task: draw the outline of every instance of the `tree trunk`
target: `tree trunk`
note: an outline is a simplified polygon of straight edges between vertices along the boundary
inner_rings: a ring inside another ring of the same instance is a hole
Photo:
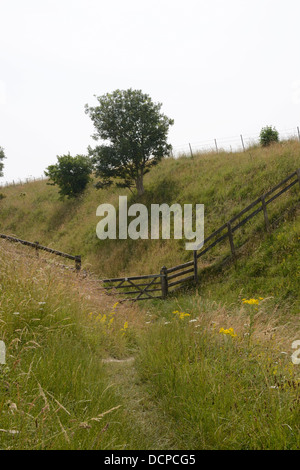
[[[138,175],[138,176],[136,180],[136,187],[138,194],[138,196],[141,196],[144,192],[143,178],[143,174],[142,174]]]

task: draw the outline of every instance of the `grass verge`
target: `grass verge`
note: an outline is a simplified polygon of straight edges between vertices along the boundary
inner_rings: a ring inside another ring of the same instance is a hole
[[[255,299],[235,310],[210,302],[205,303],[199,298],[190,311],[172,310],[160,317],[153,320],[155,309],[150,313],[153,324],[146,335],[142,336],[138,361],[138,371],[149,392],[168,420],[172,420],[179,449],[299,449],[300,441],[300,374],[299,365],[294,365],[291,360],[291,345],[295,332],[294,325],[279,326],[274,317],[271,320],[268,314],[268,299],[263,300]]]

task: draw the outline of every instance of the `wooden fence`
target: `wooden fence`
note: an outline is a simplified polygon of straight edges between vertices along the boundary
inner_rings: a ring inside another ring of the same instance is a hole
[[[128,295],[131,297],[126,300],[141,300],[157,298],[161,298],[162,286],[164,282],[165,276],[162,274],[156,274],[152,275],[145,275],[129,277],[112,279],[105,279],[101,281],[109,286],[104,286],[105,290],[122,289],[119,293],[123,295]]]
[[[76,256],[61,252],[45,246],[39,244],[39,242],[31,242],[10,236],[2,234],[0,234],[0,238],[7,240],[11,242],[19,243],[26,246],[31,247],[35,249],[38,256],[38,254],[39,250],[43,251],[68,259],[75,261],[75,267],[78,272],[81,268],[81,257],[80,255]]]
[[[224,240],[228,239],[232,256],[235,257],[236,253],[233,234],[255,216],[261,212],[263,212],[266,230],[270,232],[270,224],[267,210],[267,206],[298,183],[300,188],[300,168],[279,183],[270,190],[258,198],[232,218],[221,226],[204,240],[203,247],[198,251],[193,251],[193,260],[177,266],[169,268],[163,267],[159,274],[129,277],[113,279],[104,279],[102,284],[107,284],[104,288],[108,290],[120,289],[119,293],[130,297],[126,300],[142,300],[158,298],[165,299],[169,293],[174,292],[184,284],[192,281],[196,284],[198,281],[198,259]]]
[[[270,224],[267,209],[268,205],[290,189],[295,185],[300,183],[300,168],[279,183],[266,193],[261,196],[221,226],[204,240],[203,247],[198,251],[193,251],[193,260],[170,268],[163,267],[159,274],[146,275],[107,279],[101,280],[106,291],[115,291],[120,294],[126,296],[126,300],[136,301],[150,299],[165,299],[169,293],[181,288],[183,284],[193,281],[194,283],[198,283],[198,259],[224,240],[228,238],[232,256],[236,255],[234,240],[233,234],[256,215],[263,211],[266,230],[270,232]],[[75,261],[75,267],[78,272],[81,268],[81,256],[76,256],[61,252],[41,245],[37,242],[30,242],[6,235],[0,234],[0,238],[19,243],[23,245],[35,248],[37,255],[40,250]]]

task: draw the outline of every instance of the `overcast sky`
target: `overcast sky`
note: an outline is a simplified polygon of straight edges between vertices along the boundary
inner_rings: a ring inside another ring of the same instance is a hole
[[[88,145],[96,145],[91,138],[93,127],[90,118],[84,113],[84,104],[97,105],[94,94],[101,95],[116,89],[135,88],[149,94],[155,102],[163,102],[163,112],[176,121],[168,137],[175,149],[190,142],[195,145],[211,139],[238,138],[241,133],[246,136],[259,134],[261,127],[272,124],[280,131],[300,127],[300,62],[299,57],[300,35],[300,0],[25,0],[0,0],[0,146],[4,147],[6,155],[4,181],[41,175],[47,166],[56,162],[56,155],[85,153]]]

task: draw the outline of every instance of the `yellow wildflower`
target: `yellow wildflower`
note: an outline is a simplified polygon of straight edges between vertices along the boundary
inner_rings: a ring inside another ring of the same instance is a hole
[[[259,305],[260,301],[259,299],[255,299],[251,298],[253,299],[242,299],[242,300],[244,304],[255,305]]]
[[[237,337],[237,334],[235,333],[233,328],[226,329],[222,328],[219,331],[220,334],[228,335],[234,338],[235,337]]]
[[[182,320],[186,317],[189,317],[190,315],[190,314],[183,312],[181,312],[177,310],[178,311],[173,311],[173,314],[177,315],[180,320]]]
[[[123,336],[125,334],[127,329],[128,329],[128,321],[125,321],[123,328],[120,330],[123,332]]]

